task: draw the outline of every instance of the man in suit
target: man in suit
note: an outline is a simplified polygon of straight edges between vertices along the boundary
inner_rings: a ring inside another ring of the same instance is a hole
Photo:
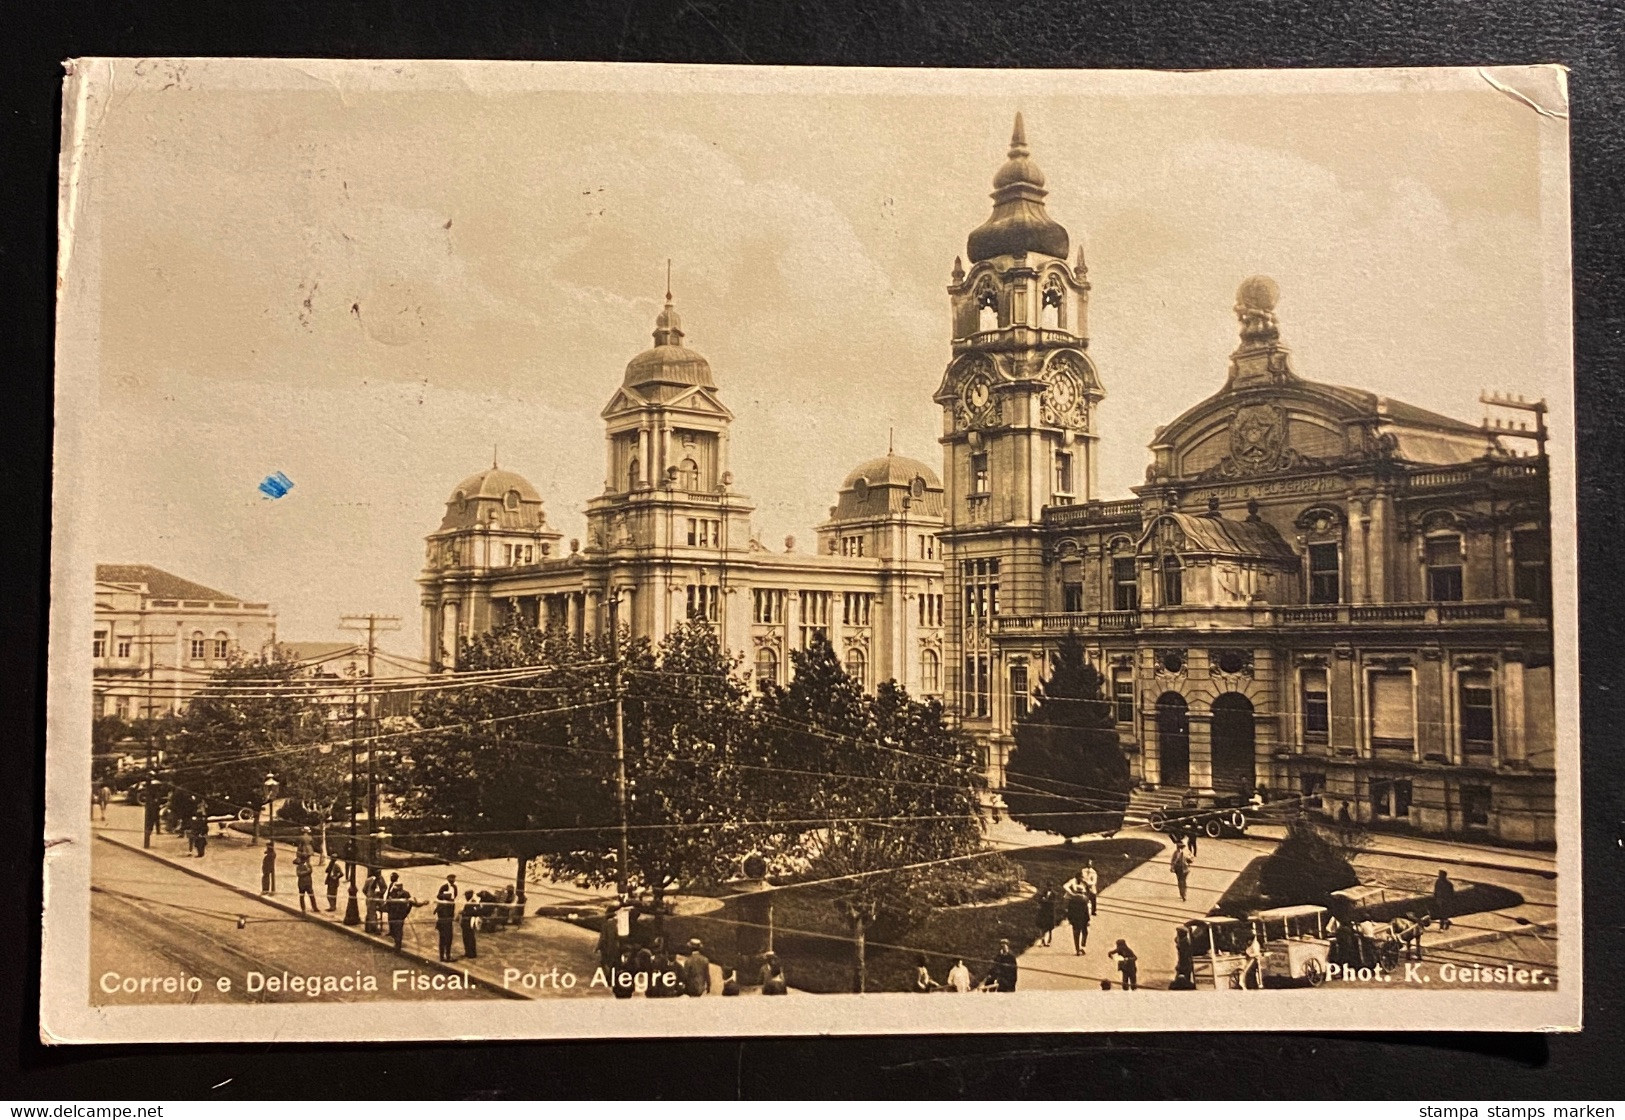
[[[435,915],[439,946],[439,960],[446,963],[452,960],[453,935],[458,899],[455,874],[448,874],[446,882],[442,884],[437,893],[435,903]]]

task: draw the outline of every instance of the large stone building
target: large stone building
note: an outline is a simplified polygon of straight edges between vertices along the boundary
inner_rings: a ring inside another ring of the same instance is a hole
[[[1096,410],[1105,388],[1088,353],[1088,283],[1081,253],[1071,264],[1068,232],[1045,213],[1043,176],[1030,158],[1019,116],[1008,159],[995,178],[993,215],[971,234],[950,286],[953,354],[935,399],[942,406],[945,485],[943,555],[951,583],[945,639],[951,691],[965,724],[984,740],[995,785],[1012,742],[1011,731],[1061,638],[1077,634],[1109,683],[1124,747],[1141,782],[1212,798],[1265,786],[1274,794],[1318,795],[1325,812],[1443,832],[1481,832],[1512,841],[1550,841],[1554,835],[1554,704],[1549,585],[1549,496],[1543,437],[1527,455],[1501,433],[1364,391],[1305,379],[1294,369],[1275,314],[1279,291],[1267,277],[1245,280],[1237,295],[1240,340],[1217,391],[1156,431],[1145,482],[1126,500],[1102,501],[1095,491]]]
[[[258,656],[276,641],[276,617],[268,603],[246,601],[145,564],[97,564],[96,569],[93,662],[94,713],[131,719],[153,717],[179,710],[219,670],[239,655]]]
[[[602,414],[605,422],[605,489],[587,503],[588,538],[561,548],[561,534],[549,526],[538,491],[521,476],[493,465],[456,486],[439,528],[428,537],[427,563],[421,578],[425,655],[435,669],[455,667],[459,641],[513,620],[587,639],[607,631],[611,600],[632,636],[657,641],[690,618],[708,621],[758,680],[784,681],[789,674],[789,652],[824,635],[851,674],[870,688],[879,680],[897,679],[920,695],[942,693],[942,565],[937,552],[943,489],[935,471],[923,463],[890,453],[859,465],[844,478],[827,521],[817,527],[815,551],[770,550],[752,532],[750,499],[736,490],[728,458],[732,418],[705,358],[683,344],[684,333],[669,294],[654,331],[654,346],[633,358]]]

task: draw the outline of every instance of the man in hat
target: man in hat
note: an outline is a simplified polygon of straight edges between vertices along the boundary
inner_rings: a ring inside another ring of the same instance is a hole
[[[437,893],[435,903],[435,915],[439,946],[439,961],[450,962],[452,958],[453,934],[458,899],[455,874],[448,874],[446,882],[442,884]]]
[[[702,940],[693,937],[688,943],[688,953],[683,966],[683,981],[686,995],[696,997],[706,995],[711,990],[710,959],[704,954]]]
[[[601,965],[607,973],[617,967],[620,961],[622,943],[620,934],[621,906],[618,902],[611,902],[606,906],[605,915],[602,921],[597,944],[597,950]]]
[[[275,895],[275,884],[276,854],[274,842],[268,840],[262,859],[262,882],[261,895]]]
[[[385,896],[384,908],[388,921],[389,934],[397,951],[402,949],[405,919],[413,908],[427,903],[415,901],[408,890],[399,880],[399,872],[392,872],[390,876],[390,884]]]
[[[477,958],[477,933],[480,923],[480,916],[484,908],[475,898],[473,890],[464,890],[460,919],[465,958],[472,959]]]
[[[1001,939],[998,952],[994,958],[986,981],[992,990],[1000,992],[1015,992],[1017,983],[1018,961],[1007,939]]]

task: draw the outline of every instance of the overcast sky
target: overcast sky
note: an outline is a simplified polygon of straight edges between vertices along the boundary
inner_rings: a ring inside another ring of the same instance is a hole
[[[100,476],[94,500],[101,561],[146,562],[277,608],[285,638],[333,638],[340,613],[383,610],[406,620],[387,646],[420,656],[416,575],[448,494],[493,457],[533,481],[565,538],[584,535],[583,502],[604,487],[601,410],[653,327],[669,258],[688,343],[707,357],[735,420],[732,470],[768,543],[794,533],[806,548],[844,473],[895,438],[898,451],[940,465],[940,414],[931,399],[949,355],[948,272],[982,219],[1018,108],[1050,190],[1048,209],[1086,249],[1092,286],[1090,347],[1108,394],[1100,412],[1102,496],[1120,497],[1142,479],[1153,429],[1220,387],[1235,339],[1234,292],[1241,278],[1263,272],[1280,282],[1282,332],[1303,377],[1363,387],[1474,421],[1480,386],[1550,392],[1541,325],[1543,270],[1539,114],[1487,84],[1444,92],[1206,94],[1134,96],[1073,81],[1007,93],[981,79],[958,91],[939,74],[913,92],[706,93],[703,78],[667,90],[548,92],[546,69],[497,89],[358,88],[294,72],[285,89],[224,89],[199,70],[160,93],[151,79],[98,105],[83,205],[98,213],[102,311],[95,438]],[[266,500],[255,487],[276,470],[296,483],[286,498]]]

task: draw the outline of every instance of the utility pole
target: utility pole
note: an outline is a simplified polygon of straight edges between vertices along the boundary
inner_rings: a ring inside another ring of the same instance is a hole
[[[375,661],[377,649],[377,634],[381,631],[399,630],[401,619],[397,616],[370,614],[343,615],[338,628],[348,630],[365,630],[367,634],[366,653],[367,657],[366,674],[369,690],[369,728],[377,729],[376,693],[372,686],[375,674]],[[369,838],[377,834],[377,798],[375,764],[375,744],[369,744],[367,763],[368,773],[367,825]],[[351,804],[352,860],[350,872],[352,890],[354,886],[354,822],[355,810],[354,779],[357,735],[353,723],[352,744],[352,789]]]
[[[611,670],[614,712],[614,736],[617,773],[617,801],[619,828],[619,839],[617,869],[617,888],[619,901],[625,906],[629,897],[629,835],[628,802],[624,725],[624,705],[621,672],[618,614],[619,592],[611,589],[608,605],[608,615],[611,643]]]

